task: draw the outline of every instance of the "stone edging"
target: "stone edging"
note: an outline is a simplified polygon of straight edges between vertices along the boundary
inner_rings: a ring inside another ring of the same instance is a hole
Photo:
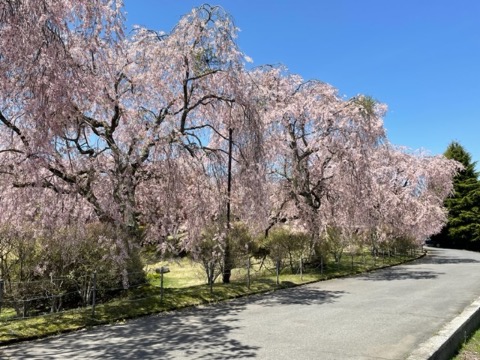
[[[477,298],[474,302],[464,309],[463,312],[448,323],[435,335],[425,342],[420,345],[406,360],[450,360],[462,344],[467,340],[470,335],[480,327],[480,298]]]

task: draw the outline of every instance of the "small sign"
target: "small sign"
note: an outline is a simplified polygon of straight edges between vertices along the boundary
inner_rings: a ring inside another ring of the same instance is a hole
[[[165,266],[161,266],[163,267],[157,268],[156,267],[155,272],[159,274],[162,274],[170,272],[169,268]]]

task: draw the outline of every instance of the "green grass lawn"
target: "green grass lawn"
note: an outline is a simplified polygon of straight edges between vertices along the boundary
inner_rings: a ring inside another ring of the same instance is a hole
[[[94,317],[91,307],[67,311],[59,313],[17,320],[5,320],[14,311],[10,309],[3,309],[0,318],[0,344],[5,344],[25,340],[38,338],[102,324],[121,322],[133,318],[193,306],[212,303],[249,295],[272,291],[283,288],[324,280],[331,278],[351,275],[412,260],[415,256],[382,259],[378,258],[374,261],[370,256],[359,258],[353,264],[350,257],[344,256],[339,264],[331,264],[322,272],[318,269],[313,269],[303,274],[292,274],[285,271],[280,274],[278,286],[276,274],[272,265],[259,269],[257,264],[252,267],[250,287],[247,286],[246,275],[246,269],[234,269],[232,273],[232,280],[230,284],[221,284],[219,278],[212,288],[205,284],[205,275],[201,266],[186,259],[175,261],[154,263],[146,267],[147,275],[147,284],[126,291],[119,297],[106,303],[96,305]],[[153,270],[160,266],[168,266],[171,272],[164,274],[164,289],[162,298],[159,285],[161,276]]]

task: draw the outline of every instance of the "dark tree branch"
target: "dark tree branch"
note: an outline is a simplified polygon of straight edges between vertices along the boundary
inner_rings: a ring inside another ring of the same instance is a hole
[[[25,147],[28,148],[29,146],[29,142],[18,127],[6,118],[0,110],[0,121],[6,126],[18,135]]]

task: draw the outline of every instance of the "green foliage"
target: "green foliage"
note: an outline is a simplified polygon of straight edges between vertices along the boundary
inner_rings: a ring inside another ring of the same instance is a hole
[[[381,250],[385,250],[397,252],[401,254],[405,254],[406,253],[411,249],[415,247],[416,241],[416,240],[408,237],[401,236],[393,238],[385,244],[388,245],[383,249]]]
[[[335,262],[337,263],[339,262],[348,243],[353,243],[346,235],[340,227],[331,226],[327,226],[325,230],[322,238],[323,242],[322,247],[324,252],[328,253],[333,256]]]
[[[202,233],[201,240],[195,244],[190,254],[193,260],[201,264],[205,272],[208,285],[209,284],[213,284],[218,276],[222,274],[222,265],[225,241],[221,226],[214,223],[212,225],[204,229]]]
[[[233,223],[228,236],[230,245],[230,249],[232,257],[233,268],[245,267],[247,258],[255,255],[258,251],[260,245],[258,239],[255,239],[250,232],[247,225],[242,222],[238,221]]]
[[[454,179],[454,194],[445,200],[445,205],[449,212],[448,222],[440,234],[436,235],[431,239],[446,247],[461,248],[475,250],[480,250],[480,182],[478,179],[478,174],[475,170],[475,162],[472,162],[471,156],[458,142],[452,142],[448,147],[444,155],[448,158],[456,160],[461,163],[464,167]]]
[[[358,105],[360,110],[364,116],[370,116],[374,114],[375,112],[375,107],[378,103],[379,102],[372,97],[370,96],[359,96],[361,97],[356,97],[354,100],[355,104]]]
[[[300,259],[305,256],[310,242],[310,238],[307,234],[300,232],[296,232],[284,227],[279,227],[269,232],[269,236],[262,241],[262,247],[267,250],[269,255],[272,260],[282,263],[287,262],[292,272],[297,265]]]
[[[246,224],[239,222],[234,222],[228,232],[217,223],[206,228],[202,233],[202,239],[196,245],[191,254],[193,259],[202,265],[206,274],[208,284],[214,283],[216,279],[223,271],[223,263],[225,248],[225,243],[228,242],[229,246],[231,265],[232,268],[244,266],[247,258],[258,249],[258,245],[252,237]]]

